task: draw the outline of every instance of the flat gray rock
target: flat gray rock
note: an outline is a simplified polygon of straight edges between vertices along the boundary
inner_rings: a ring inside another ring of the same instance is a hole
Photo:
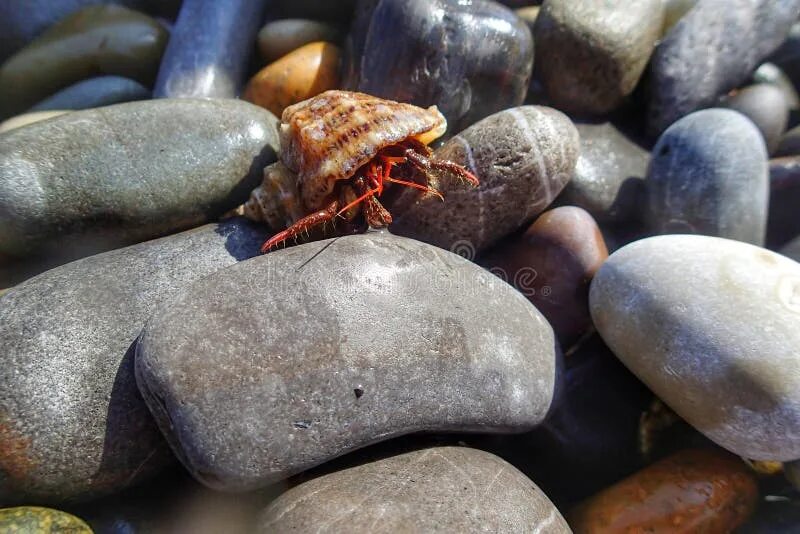
[[[119,76],[100,76],[81,81],[66,88],[41,101],[28,111],[61,110],[78,110],[111,105],[119,103],[149,99],[151,95],[150,90],[134,80]]]
[[[800,306],[800,264],[783,256],[742,242],[704,236],[679,235],[654,237],[635,242],[614,253],[594,277],[590,292],[590,307],[596,328],[611,349],[644,383],[686,421],[721,446],[741,456],[752,459],[785,461],[800,458]]]
[[[669,127],[654,146],[645,184],[649,200],[646,217],[650,229],[656,234],[700,234],[734,239],[758,245],[764,244],[768,212],[769,182],[767,155],[762,135],[752,122],[739,112],[725,109],[707,109],[690,114]]]
[[[237,219],[87,258],[56,268],[13,288],[0,297],[0,352],[4,361],[0,379],[0,502],[80,500],[118,491],[156,473],[170,461],[171,455],[138,391],[134,377],[132,345],[153,308],[192,281],[258,253],[264,230],[243,220]]]
[[[134,102],[72,113],[0,134],[0,253],[21,257],[33,255],[62,258],[62,262],[203,224],[244,202],[261,180],[263,167],[275,161],[277,144],[276,119],[270,112],[244,102],[233,100],[184,100]]]
[[[635,88],[661,35],[664,19],[664,4],[662,0],[639,0],[632,2],[625,0],[549,0],[543,4],[536,19],[534,34],[536,49],[536,67],[551,100],[557,108],[576,113],[600,114],[609,112],[618,107]]]
[[[278,532],[321,533],[346,531],[380,533],[413,532],[425,533],[442,532],[539,532],[551,534],[572,533],[566,521],[545,494],[530,480],[510,464],[488,452],[462,447],[433,447],[382,459],[319,477],[291,489],[274,501],[259,517],[255,532],[264,533]]]
[[[576,127],[580,136],[580,153],[572,178],[567,184],[557,201],[561,205],[570,205],[584,208],[598,221],[604,223],[626,222],[637,219],[641,214],[646,197],[644,187],[644,181],[651,154],[644,148],[610,122],[600,123],[577,123]]]
[[[667,33],[653,54],[650,66],[650,96],[648,114],[648,130],[653,137],[657,136],[678,119],[696,110],[714,105],[718,97],[735,88],[747,79],[760,62],[778,47],[788,35],[791,25],[800,16],[800,0],[699,0]]]
[[[136,360],[137,379],[142,393],[177,455],[194,476],[211,487],[224,490],[246,490],[268,485],[365,445],[417,431],[519,432],[541,423],[550,407],[555,387],[558,350],[551,327],[526,298],[488,272],[454,254],[418,242],[381,232],[316,242],[266,254],[201,280],[157,312],[146,326],[138,346]]]
[[[450,250],[470,248],[471,257],[531,220],[551,204],[571,178],[578,158],[580,143],[578,132],[567,116],[552,108],[537,106],[521,106],[496,113],[471,126],[451,139],[436,151],[436,157],[454,161],[464,166],[480,179],[480,187],[472,188],[457,177],[443,176],[439,186],[445,200],[430,196],[419,200],[409,209],[396,215],[391,232],[423,241]]]

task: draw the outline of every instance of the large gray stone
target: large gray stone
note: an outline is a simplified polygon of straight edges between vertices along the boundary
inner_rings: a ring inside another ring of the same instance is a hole
[[[800,12],[800,0],[700,0],[671,28],[653,54],[651,61],[650,97],[648,115],[648,130],[652,136],[657,136],[678,119],[696,110],[714,105],[718,97],[744,82],[760,62],[782,43]]]
[[[193,285],[150,319],[137,346],[136,377],[145,399],[178,456],[198,479],[216,489],[243,490],[264,486],[371,443],[418,431],[514,432],[529,429],[540,423],[551,406],[556,380],[557,349],[552,330],[540,313],[520,294],[488,272],[454,254],[418,242],[381,232],[316,242],[271,253],[217,273]]]
[[[260,183],[264,166],[275,161],[277,143],[276,118],[269,112],[247,103],[233,100],[175,100],[136,102],[77,112],[0,134],[0,253],[21,257],[36,255],[68,260],[196,226],[209,221],[245,201],[251,190]]]
[[[468,248],[471,257],[540,214],[556,198],[573,175],[580,147],[578,131],[566,115],[554,109],[540,106],[520,106],[491,115],[455,136],[436,151],[436,157],[454,161],[466,167],[480,179],[480,187],[472,188],[455,176],[443,176],[438,186],[444,196],[444,203],[435,196],[429,196],[418,201],[407,210],[396,215],[390,231],[447,249]]]
[[[291,489],[274,501],[261,515],[257,523],[256,532],[264,533],[279,532],[317,533],[342,531],[381,533],[412,532],[542,532],[550,534],[572,533],[565,520],[544,493],[529,479],[505,461],[487,452],[463,447],[433,447],[386,458],[318,477]]]
[[[613,352],[645,383],[680,416],[718,444],[747,459],[787,461],[800,457],[800,264],[773,252],[741,242],[705,236],[680,235],[655,237],[638,241],[615,252],[594,277],[590,292],[590,306],[596,328]]]
[[[694,233],[734,239],[760,245],[764,243],[768,211],[769,183],[767,156],[762,135],[752,122],[740,113],[725,109],[709,109],[692,113],[669,127],[659,139],[653,150],[645,184],[649,199],[646,216],[650,229],[655,233]]]
[[[639,0],[632,2],[625,0],[550,0],[544,2],[535,22],[534,35],[536,46],[536,68],[555,107],[577,113],[601,114],[609,112],[618,107],[635,88],[662,32],[664,17],[664,4],[662,0]]]
[[[257,253],[265,231],[243,220],[232,220],[73,262],[45,273],[9,290],[0,299],[0,352],[4,360],[0,376],[0,504],[15,501],[39,502],[84,499],[123,489],[159,471],[169,461],[171,455],[136,387],[133,369],[133,350],[129,350],[154,307],[168,300],[181,286]]]
[[[650,157],[650,153],[633,139],[610,122],[600,123],[581,123],[575,124],[580,136],[580,153],[572,178],[567,184],[557,201],[560,205],[570,205],[584,208],[597,220],[602,223],[628,222],[639,218],[646,198],[644,187],[644,182]]]

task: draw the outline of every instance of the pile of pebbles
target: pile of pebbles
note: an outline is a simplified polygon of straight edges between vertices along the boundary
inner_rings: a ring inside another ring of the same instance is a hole
[[[131,533],[368,532],[797,532],[800,528],[800,17],[800,0],[502,0],[182,0],[0,0],[0,530]],[[235,214],[281,155],[279,118],[286,107],[336,88],[439,109],[449,124],[433,155],[462,165],[481,180],[477,188],[442,181],[444,200],[419,194],[385,229],[298,243],[261,255],[260,245],[277,230]]]

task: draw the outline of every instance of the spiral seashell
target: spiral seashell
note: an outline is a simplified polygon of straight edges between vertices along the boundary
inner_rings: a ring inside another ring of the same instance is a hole
[[[244,204],[243,215],[249,219],[258,222],[265,222],[274,230],[278,230],[288,227],[305,214],[300,199],[297,189],[297,176],[279,161],[265,168],[262,184],[252,192],[248,201]]]
[[[298,186],[305,207],[308,211],[319,209],[333,190],[336,181],[350,178],[362,166],[371,160],[382,148],[412,138],[426,145],[444,134],[447,125],[444,117],[434,105],[426,109],[355,92],[332,90],[286,108],[283,113],[280,129],[282,162],[298,176]]]

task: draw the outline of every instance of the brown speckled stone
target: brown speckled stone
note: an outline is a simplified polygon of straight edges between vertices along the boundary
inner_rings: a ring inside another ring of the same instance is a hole
[[[390,231],[450,250],[465,248],[471,257],[532,219],[550,205],[572,176],[579,153],[579,135],[574,125],[563,113],[551,108],[536,106],[522,106],[497,113],[473,125],[451,139],[435,152],[435,156],[461,164],[478,176],[481,182],[479,188],[472,188],[456,177],[443,176],[439,187],[445,198],[444,203],[433,195],[420,200],[408,210],[396,216]]]
[[[569,523],[576,534],[620,534],[634,532],[643,532],[727,534],[739,527],[754,511],[758,496],[757,482],[741,460],[725,452],[712,449],[689,449],[677,453],[646,468],[594,496],[568,514]]]
[[[372,443],[419,431],[521,432],[537,426],[549,411],[556,385],[558,349],[550,325],[524,297],[486,271],[456,255],[428,245],[381,231],[300,245],[269,253],[201,280],[154,314],[140,338],[136,360],[137,380],[145,399],[178,456],[197,479],[216,489],[243,490],[265,486]]]
[[[571,112],[596,114],[609,112],[619,106],[637,85],[656,43],[662,32],[664,9],[662,0],[639,0],[632,2],[625,0],[547,0],[537,17],[534,32],[536,51],[535,65],[555,106]]]
[[[256,532],[359,532],[382,533],[412,532],[427,533],[472,532],[540,532],[550,534],[569,534],[570,530],[566,522],[544,493],[529,479],[508,463],[488,452],[462,447],[433,447],[386,458],[318,477],[289,490],[272,503],[259,517]]]
[[[584,209],[568,206],[562,206],[546,212],[522,235],[498,246],[479,262],[492,272],[514,286],[532,302],[551,324],[562,346],[567,348],[582,335],[591,325],[588,303],[589,285],[594,274],[609,255],[601,233],[594,219]]]

